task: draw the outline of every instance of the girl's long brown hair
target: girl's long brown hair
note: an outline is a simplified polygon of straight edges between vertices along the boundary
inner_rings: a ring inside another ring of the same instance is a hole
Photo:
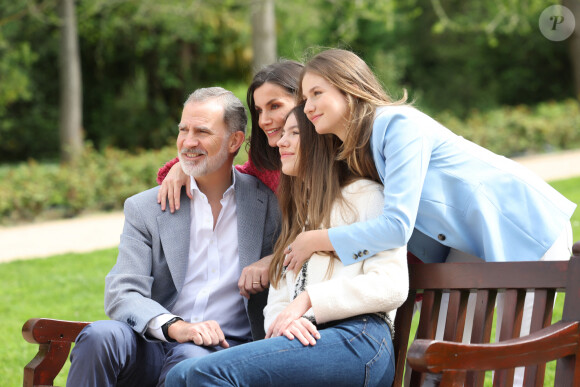
[[[342,142],[334,135],[321,135],[317,134],[312,123],[308,119],[304,112],[304,104],[299,104],[287,116],[294,115],[298,123],[300,143],[298,155],[298,171],[296,176],[281,175],[277,195],[282,217],[282,224],[281,233],[274,249],[274,257],[269,270],[270,280],[273,286],[277,287],[282,275],[284,257],[283,250],[303,231],[329,227],[331,211],[337,200],[343,200],[341,190],[343,186],[353,180],[353,176],[344,160],[337,160],[337,155]]]
[[[375,111],[378,106],[399,105],[405,104],[407,97],[406,90],[402,99],[395,101],[387,95],[382,86],[366,63],[358,56],[350,51],[339,49],[331,49],[321,52],[310,59],[305,65],[300,78],[298,96],[303,96],[302,81],[305,73],[309,72],[319,75],[336,87],[346,96],[350,110],[348,119],[347,133],[337,158],[346,161],[353,172],[360,176],[369,178],[380,182],[371,151],[370,142]]]

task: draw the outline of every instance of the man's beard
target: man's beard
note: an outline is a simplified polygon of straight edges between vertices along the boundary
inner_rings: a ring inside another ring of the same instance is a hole
[[[216,155],[209,157],[207,156],[207,152],[199,148],[183,148],[178,152],[178,156],[182,169],[184,173],[195,178],[207,175],[213,173],[223,166],[229,155],[227,149],[227,142],[224,141],[224,144],[220,150]],[[184,160],[182,153],[194,153],[206,155],[201,161],[190,161]]]

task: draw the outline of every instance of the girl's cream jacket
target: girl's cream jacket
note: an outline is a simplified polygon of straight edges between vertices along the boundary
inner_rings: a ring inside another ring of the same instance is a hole
[[[304,289],[308,292],[313,306],[307,313],[306,317],[314,317],[316,323],[320,324],[368,313],[386,312],[392,322],[394,321],[395,311],[406,300],[408,293],[408,277],[406,247],[402,247],[378,253],[372,257],[345,267],[339,259],[315,253],[296,277],[293,272],[287,272],[280,282],[278,288],[270,287],[267,305],[264,310],[266,332],[281,311]],[[331,217],[331,227],[362,221],[381,216],[384,201],[383,186],[370,180],[359,179],[342,188],[344,201],[333,206]],[[329,273],[329,263],[333,260],[333,267]]]

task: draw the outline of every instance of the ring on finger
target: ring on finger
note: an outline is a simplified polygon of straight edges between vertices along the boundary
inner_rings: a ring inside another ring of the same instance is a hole
[[[288,245],[287,250],[290,252],[292,252],[292,248],[291,245]]]

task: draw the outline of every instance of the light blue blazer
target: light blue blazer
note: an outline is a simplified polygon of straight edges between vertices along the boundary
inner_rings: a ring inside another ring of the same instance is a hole
[[[333,247],[344,264],[349,264],[371,256],[377,252],[401,246],[409,241],[408,249],[424,261],[430,261],[429,253],[437,254],[437,243],[477,256],[487,261],[520,261],[540,259],[563,231],[576,206],[537,176],[516,162],[493,153],[455,134],[428,116],[409,106],[378,107],[375,115],[371,144],[374,160],[384,187],[385,202],[381,217],[365,222],[329,229],[328,234]]]

